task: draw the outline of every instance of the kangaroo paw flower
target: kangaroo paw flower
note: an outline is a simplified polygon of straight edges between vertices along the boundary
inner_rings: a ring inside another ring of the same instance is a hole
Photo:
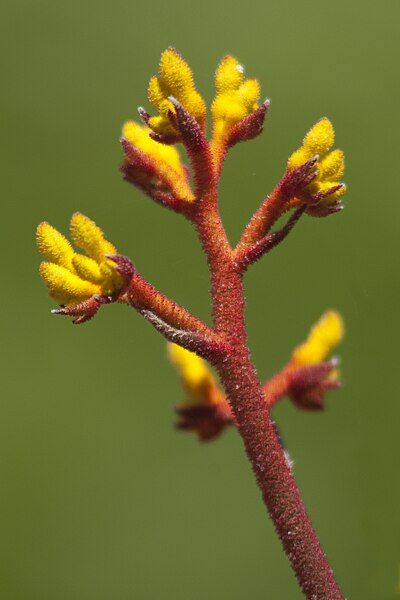
[[[308,185],[304,193],[298,197],[310,205],[306,212],[312,216],[327,216],[340,209],[341,205],[340,199],[346,191],[346,185],[340,181],[344,173],[344,153],[340,150],[331,150],[334,143],[335,135],[333,126],[329,119],[324,117],[313,126],[304,138],[302,146],[292,154],[288,160],[288,170],[291,171],[316,154],[320,157],[316,166],[317,176]],[[332,206],[336,207],[334,211],[328,209]]]
[[[160,62],[158,75],[151,78],[149,83],[148,92],[149,101],[159,112],[158,116],[146,118],[148,125],[158,137],[160,141],[168,142],[179,141],[180,133],[171,121],[170,112],[174,113],[174,106],[170,99],[171,95],[177,99],[199,124],[204,131],[206,110],[204,101],[195,88],[192,70],[175,48],[169,48],[162,53]]]
[[[102,231],[93,221],[80,213],[75,213],[72,217],[70,225],[71,237],[76,246],[85,251],[84,255],[74,251],[69,241],[53,227],[46,222],[41,223],[37,230],[37,242],[39,250],[46,260],[40,264],[40,273],[49,290],[50,296],[60,304],[62,308],[54,310],[55,314],[63,314],[75,317],[74,323],[81,323],[93,317],[101,304],[108,303],[110,298],[116,298],[123,287],[123,280],[116,267],[115,263],[107,258],[108,254],[116,254],[116,248],[106,240]]]
[[[232,56],[228,55],[222,59],[216,71],[215,77],[216,95],[212,105],[213,131],[211,144],[216,163],[222,163],[227,147],[246,139],[250,139],[261,132],[265,115],[269,102],[263,104],[260,111],[258,104],[260,93],[260,85],[256,79],[245,79],[243,66]],[[254,115],[253,119],[244,121],[252,115]]]
[[[194,196],[189,184],[187,172],[181,161],[180,156],[176,148],[154,141],[150,136],[151,131],[149,127],[140,125],[132,121],[128,121],[123,126],[121,142],[125,153],[126,161],[122,168],[123,172],[129,173],[129,180],[147,193],[153,190],[168,192],[180,202],[193,202]]]
[[[335,310],[325,312],[311,330],[307,339],[293,351],[291,360],[288,366],[289,388],[288,394],[298,407],[310,410],[322,409],[326,391],[340,387],[340,373],[338,369],[339,360],[335,357],[330,360],[326,360],[342,339],[344,334],[344,325],[341,317]]]
[[[176,344],[168,343],[168,354],[171,362],[178,372],[185,395],[185,401],[174,408],[178,416],[177,428],[194,432],[202,442],[214,439],[219,436],[226,427],[235,424],[235,419],[230,407],[207,365],[200,357]]]

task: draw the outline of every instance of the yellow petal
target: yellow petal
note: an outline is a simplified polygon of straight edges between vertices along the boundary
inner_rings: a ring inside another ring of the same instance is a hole
[[[344,172],[344,152],[338,149],[329,153],[321,160],[320,160],[318,169],[319,173],[319,177],[321,180],[340,181],[343,176]]]
[[[214,122],[223,121],[230,125],[237,123],[247,116],[248,112],[244,103],[240,101],[237,95],[233,96],[230,94],[226,93],[217,96],[214,101],[212,107],[212,113]]]
[[[168,353],[171,361],[177,369],[181,377],[182,382],[189,396],[189,399],[194,402],[207,402],[210,396],[209,390],[214,384],[214,379],[204,360],[203,360],[195,354],[173,343],[168,343]]]
[[[94,294],[100,293],[100,287],[90,282],[85,281],[62,266],[47,262],[42,262],[40,266],[40,274],[48,287],[51,295],[64,298],[68,301],[74,299],[81,301],[90,297]]]
[[[160,85],[164,92],[166,97],[173,95],[180,101],[187,91],[194,87],[193,74],[189,66],[175,48],[168,48],[162,53],[159,66]]]
[[[169,48],[162,53],[159,68],[159,77],[151,77],[148,88],[148,93],[149,101],[160,111],[160,116],[150,118],[148,125],[157,133],[162,134],[171,134],[176,133],[168,118],[168,110],[174,110],[172,103],[167,99],[173,95],[183,106],[198,122],[202,128],[204,127],[206,107],[203,99],[197,91],[194,84],[193,74],[189,66],[179,53],[173,48]]]
[[[310,151],[311,155],[318,154],[322,155],[329,151],[333,144],[335,135],[333,126],[330,120],[326,117],[324,117],[315,124],[306,135],[302,144]]]
[[[162,103],[165,99],[165,95],[162,90],[158,79],[155,75],[149,80],[148,91],[148,97],[150,102],[159,110]]]
[[[294,169],[302,165],[309,160],[314,155],[310,152],[308,148],[302,147],[297,150],[289,157],[287,165],[289,169]]]
[[[74,252],[68,240],[59,232],[47,222],[42,222],[37,229],[36,237],[39,250],[46,259],[56,264],[69,268],[71,267],[71,262]]]
[[[291,357],[297,364],[302,366],[314,364],[325,360],[342,339],[344,334],[344,326],[342,318],[338,312],[331,310],[323,314],[317,323],[312,328],[306,341],[295,349]]]
[[[248,79],[241,85],[238,91],[241,100],[247,109],[248,113],[253,112],[257,107],[257,103],[259,99],[260,95],[260,85],[257,79]]]
[[[217,68],[215,75],[215,82],[217,94],[238,90],[244,78],[244,68],[233,56],[227,55],[221,61]]]
[[[84,215],[76,211],[72,217],[70,227],[71,236],[75,244],[82,249],[93,259],[98,262],[104,261],[104,254],[115,254],[116,250],[114,246],[104,238],[104,235],[101,229],[90,219]]]
[[[72,259],[72,263],[78,276],[83,279],[91,282],[96,284],[100,284],[103,278],[98,263],[94,260],[86,256],[79,254],[75,253]]]

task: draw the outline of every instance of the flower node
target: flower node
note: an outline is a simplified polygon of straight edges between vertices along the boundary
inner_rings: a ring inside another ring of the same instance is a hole
[[[72,217],[70,224],[71,237],[76,246],[87,254],[81,254],[74,251],[69,241],[58,231],[47,222],[41,223],[37,229],[37,242],[39,250],[46,260],[40,264],[40,273],[49,289],[50,296],[62,306],[73,308],[95,297],[95,302],[84,306],[92,309],[98,305],[97,297],[104,298],[115,295],[121,289],[123,281],[117,270],[115,263],[105,256],[116,254],[116,248],[106,240],[102,231],[93,221],[84,215],[77,212]]]
[[[306,162],[315,155],[319,155],[319,160],[317,166],[317,175],[307,187],[309,196],[316,201],[316,205],[309,206],[308,213],[314,216],[320,216],[341,208],[340,199],[346,191],[346,186],[340,181],[344,173],[344,152],[337,149],[331,151],[335,137],[333,125],[329,119],[325,117],[317,122],[304,137],[302,146],[291,155],[288,160],[288,170],[295,169]]]

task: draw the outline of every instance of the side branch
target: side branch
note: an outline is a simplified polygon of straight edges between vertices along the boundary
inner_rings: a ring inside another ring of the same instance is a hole
[[[207,360],[213,363],[225,353],[227,352],[227,344],[216,336],[208,337],[204,334],[199,334],[193,331],[179,329],[170,325],[150,310],[138,308],[138,311],[147,321],[151,323],[156,330],[164,336],[167,341],[177,344]]]
[[[132,306],[161,333],[168,340],[176,343],[197,354],[213,363],[218,356],[220,360],[222,355],[228,351],[228,343],[203,322],[188,311],[160,292],[137,273],[134,273],[126,293],[128,303]]]
[[[296,210],[293,213],[285,225],[279,230],[265,236],[251,246],[249,247],[241,247],[239,246],[236,252],[236,262],[241,271],[245,271],[249,265],[259,260],[262,256],[270,251],[284,240],[299,220],[306,209],[306,205],[302,205]]]
[[[243,248],[247,248],[252,246],[266,236],[274,224],[285,211],[293,198],[297,195],[316,177],[317,173],[314,168],[318,160],[318,156],[315,156],[304,164],[297,168],[287,172],[271,194],[267,196],[246,227],[238,244],[237,251],[240,252]]]
[[[330,376],[338,363],[337,359],[333,359],[308,366],[298,366],[289,361],[283,368],[264,383],[263,388],[266,406],[271,411],[281,399],[288,397],[297,408],[306,411],[320,411],[324,409],[324,399],[326,391],[340,388],[340,383]],[[238,424],[231,405],[222,391],[218,389],[217,401],[192,403],[181,403],[174,408],[179,416],[177,427],[183,430],[195,431],[201,441],[210,441],[220,436],[225,429],[232,426],[237,427]],[[174,335],[179,335],[179,332],[174,332]],[[153,323],[156,328],[157,324]]]

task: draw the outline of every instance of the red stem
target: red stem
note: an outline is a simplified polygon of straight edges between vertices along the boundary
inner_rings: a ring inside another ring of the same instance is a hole
[[[221,380],[237,421],[238,427],[265,503],[302,590],[308,600],[344,600],[337,584],[306,511],[296,484],[271,420],[263,389],[251,360],[246,338],[244,315],[244,299],[242,275],[234,260],[234,253],[230,246],[218,211],[216,190],[212,190],[199,201],[195,221],[201,242],[206,253],[210,267],[215,331],[226,339],[231,349],[217,365]]]

